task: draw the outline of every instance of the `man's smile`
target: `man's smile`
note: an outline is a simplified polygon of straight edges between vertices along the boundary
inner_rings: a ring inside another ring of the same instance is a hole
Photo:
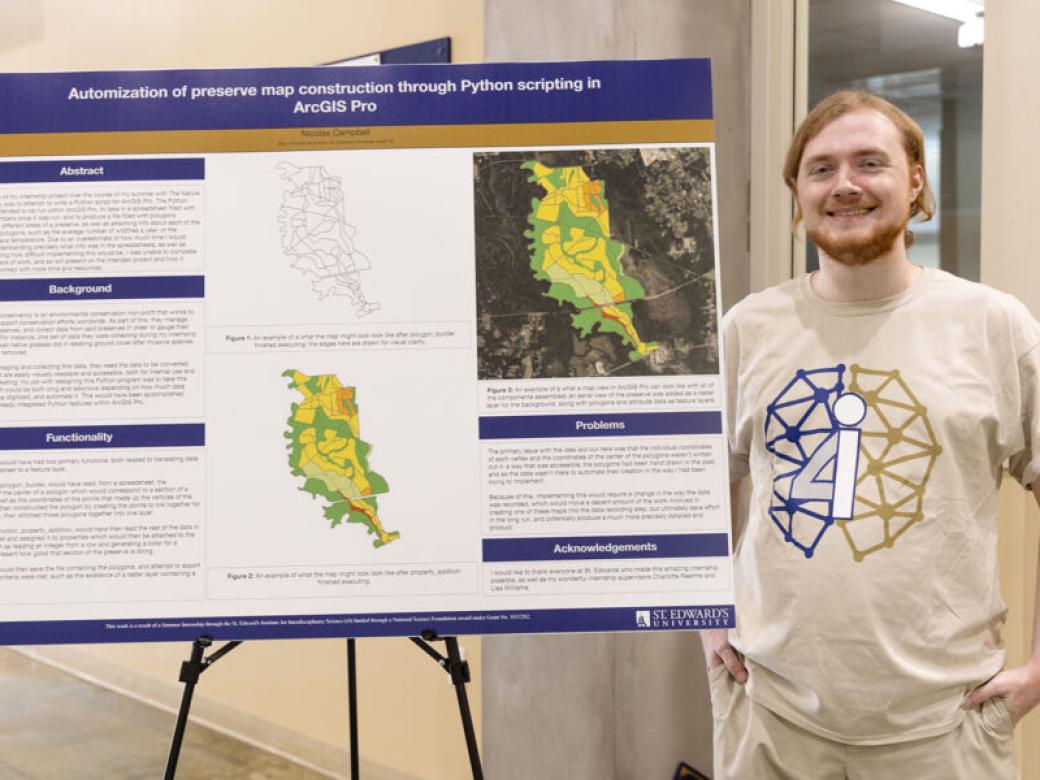
[[[855,208],[848,208],[828,210],[824,212],[828,217],[847,218],[863,216],[872,212],[877,207],[857,207]]]

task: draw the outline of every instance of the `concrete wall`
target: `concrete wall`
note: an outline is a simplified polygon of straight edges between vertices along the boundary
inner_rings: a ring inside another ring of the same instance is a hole
[[[727,308],[748,293],[749,136],[750,128],[750,0],[495,0],[486,0],[484,20],[484,61],[514,61],[604,59],[647,59],[689,57],[711,57],[712,63],[719,188],[720,240],[723,301]]]
[[[484,755],[487,775],[497,780],[613,778],[619,780],[671,777],[681,759],[707,772],[711,766],[711,717],[699,640],[693,633],[484,638],[483,643]],[[727,307],[748,293],[750,1],[670,0],[487,0],[485,7],[485,61],[640,58],[712,57],[716,125],[722,295]]]
[[[1035,56],[1035,31],[1040,22],[1040,6],[1029,3],[996,2],[987,4],[983,77],[982,178],[982,230],[981,281],[1018,296],[1040,319],[1040,241],[1036,232],[1037,204],[1035,184],[1040,177],[1040,154],[1035,129],[1040,121],[1040,90],[1031,66]],[[1000,490],[1000,561],[1003,594],[1009,608],[1005,633],[1009,666],[1023,663],[1031,650],[1036,599],[1037,555],[1040,544],[1040,514],[1033,499],[1008,478]],[[1016,744],[1023,780],[1040,779],[1040,708],[1026,716],[1016,733]]]

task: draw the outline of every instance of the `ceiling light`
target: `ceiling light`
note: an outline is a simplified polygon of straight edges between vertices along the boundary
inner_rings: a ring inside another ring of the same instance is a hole
[[[984,25],[983,18],[980,16],[974,19],[970,20],[963,23],[958,30],[958,46],[961,48],[968,48],[983,45],[984,41]]]
[[[894,0],[894,2],[953,20],[963,22],[958,29],[958,47],[963,48],[969,48],[982,45],[984,41],[984,0]]]
[[[894,2],[928,12],[964,23],[976,20],[984,10],[984,0],[894,0]]]

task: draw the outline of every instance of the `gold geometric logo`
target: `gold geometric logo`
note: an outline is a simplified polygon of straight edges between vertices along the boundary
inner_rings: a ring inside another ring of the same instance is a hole
[[[854,559],[859,562],[872,553],[889,548],[914,525],[922,521],[924,493],[942,448],[938,444],[926,410],[901,377],[898,370],[880,371],[850,365],[851,378],[848,389],[863,398],[868,411],[861,425],[860,450],[853,515],[850,519],[836,521],[852,551]]]
[[[923,521],[924,494],[941,451],[926,410],[896,369],[889,372],[839,364],[817,369],[797,369],[767,407],[764,429],[766,450],[774,456],[769,515],[784,542],[798,548],[807,559],[813,557],[829,529],[838,526],[857,563],[876,552],[891,548],[912,526]]]

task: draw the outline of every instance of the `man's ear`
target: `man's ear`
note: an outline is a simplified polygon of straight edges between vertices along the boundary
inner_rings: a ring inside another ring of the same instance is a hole
[[[922,190],[924,185],[924,167],[919,164],[913,164],[910,169],[910,185],[914,196],[912,200],[916,201]]]
[[[796,182],[792,179],[785,179],[785,183],[791,195],[793,208],[791,218],[789,224],[789,228],[793,234],[803,220],[804,214],[798,198]]]
[[[793,208],[792,217],[790,221],[790,229],[792,232],[796,231],[803,219],[804,214],[796,195],[793,198]]]

